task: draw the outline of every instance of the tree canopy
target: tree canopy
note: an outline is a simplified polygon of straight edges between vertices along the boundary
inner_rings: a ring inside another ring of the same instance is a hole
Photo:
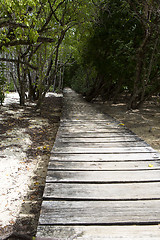
[[[0,8],[1,12],[0,19],[0,29],[1,33],[0,40],[1,61],[10,62],[14,63],[16,74],[12,72],[11,73],[15,85],[20,95],[20,101],[21,105],[24,105],[25,97],[25,91],[28,90],[30,98],[38,100],[38,104],[39,106],[49,88],[50,89],[51,85],[56,85],[56,79],[57,73],[60,67],[58,63],[59,61],[60,50],[63,42],[70,36],[66,36],[69,31],[73,32],[75,27],[76,26],[82,24],[86,21],[89,4],[89,1],[55,0],[42,1],[40,0],[30,0],[26,1],[22,0],[12,1],[5,1],[1,0]]]
[[[25,105],[25,94],[27,91],[29,100],[37,101],[37,107],[39,107],[47,91],[62,88],[67,85],[86,95],[86,99],[90,101],[100,95],[103,101],[110,99],[115,100],[120,93],[127,92],[130,96],[128,104],[128,108],[136,108],[144,101],[153,94],[157,94],[160,89],[160,84],[159,77],[160,73],[159,64],[159,33],[160,29],[159,24],[160,6],[158,1],[146,0],[137,1],[123,0],[93,0],[89,1],[85,0],[16,0],[12,1],[6,0],[0,0],[0,59],[2,72],[0,78],[0,95],[3,100],[6,85],[5,75],[9,80],[10,84],[14,82],[14,86],[20,95],[20,104]]]
[[[85,41],[81,50],[81,59],[75,69],[75,73],[71,72],[74,76],[71,85],[77,90],[82,88],[78,88],[80,79],[82,79],[82,85],[84,84],[82,91],[86,95],[86,99],[90,101],[98,96],[101,96],[103,101],[110,99],[115,100],[119,94],[124,92],[129,94],[128,108],[134,108],[138,107],[148,98],[153,94],[159,93],[160,89],[160,83],[159,78],[160,74],[159,67],[159,51],[160,47],[159,40],[159,22],[160,6],[158,1],[135,1],[109,0],[107,1],[101,2],[97,5],[98,13],[92,26],[90,33]],[[81,66],[81,72],[79,70]]]

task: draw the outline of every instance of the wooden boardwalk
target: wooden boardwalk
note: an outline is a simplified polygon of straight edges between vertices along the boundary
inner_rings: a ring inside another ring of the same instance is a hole
[[[100,113],[96,111],[92,104],[86,103],[81,96],[66,88],[64,95],[64,103],[63,114],[60,126],[52,153],[48,169],[47,177],[37,235],[38,239],[42,237],[51,238],[56,240],[67,239],[71,240],[74,239],[94,240],[107,239],[149,239],[156,240],[160,239],[160,156],[155,150],[118,122],[109,116]]]

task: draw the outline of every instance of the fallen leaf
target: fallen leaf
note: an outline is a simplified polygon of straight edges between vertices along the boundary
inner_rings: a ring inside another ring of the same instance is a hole
[[[9,221],[10,224],[14,224],[15,222],[12,220]]]
[[[37,182],[33,183],[36,185],[39,185],[39,183]]]
[[[151,164],[147,165],[150,167],[153,167],[153,165]]]

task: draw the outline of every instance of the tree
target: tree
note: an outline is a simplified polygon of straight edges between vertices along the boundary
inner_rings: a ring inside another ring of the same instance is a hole
[[[15,59],[7,59],[1,58],[1,61],[11,61],[17,64],[18,91],[20,95],[20,104],[24,106],[25,98],[25,94],[27,77],[27,73],[29,70],[29,68],[36,70],[37,68],[33,65],[30,64],[31,58],[37,50],[43,43],[48,42],[54,42],[56,39],[51,38],[49,34],[49,26],[53,13],[53,9],[48,10],[47,6],[48,2],[47,3],[36,0],[32,1],[27,1],[22,0],[18,1],[1,1],[1,19],[0,26],[1,30],[0,49],[4,51],[13,51]],[[60,1],[56,6],[57,9],[64,1]],[[47,37],[44,36],[47,31]]]
[[[62,43],[65,41],[66,34],[68,31],[84,21],[86,10],[88,5],[88,1],[56,0],[41,1],[37,0],[33,1],[29,0],[27,1],[22,0],[18,1],[7,1],[7,5],[2,1],[1,11],[2,9],[0,26],[2,34],[0,41],[0,49],[3,50],[13,49],[16,54],[16,59],[6,59],[6,61],[12,61],[17,63],[17,73],[21,105],[24,105],[25,98],[26,82],[29,82],[30,98],[32,93],[35,94],[35,90],[39,92],[37,105],[39,107],[46,93],[54,83],[58,70],[58,63],[59,55]],[[41,73],[42,69],[35,66],[36,56],[40,56],[40,50],[47,49],[46,44],[49,44],[52,51],[48,56],[49,60],[47,59],[45,66],[46,73],[43,72],[43,80]],[[36,75],[36,80],[31,78]]]
[[[6,84],[6,79],[4,75],[4,68],[5,68],[3,64],[1,62],[0,67],[0,104],[2,105],[3,102],[5,97],[4,92],[4,91]]]
[[[128,104],[128,108],[137,108],[150,96],[159,92],[160,87],[159,74],[159,51],[160,47],[159,42],[159,22],[160,6],[157,1],[141,1],[117,0],[113,1],[109,0],[107,1],[99,1],[99,4],[95,3],[98,12],[92,25],[92,29],[82,46],[82,60],[84,69],[92,68],[95,73],[95,75],[90,82],[89,89],[86,90],[86,99],[90,101],[98,96],[101,96],[103,101],[110,99],[115,100],[119,93],[128,91],[130,95],[130,99]]]
[[[128,7],[119,0],[114,1],[108,1],[107,3],[98,5],[97,8],[100,14],[96,15],[95,21],[92,26],[92,29],[88,38],[83,46],[82,57],[84,66],[91,68],[95,72],[95,76],[91,83],[88,91],[86,92],[87,96],[86,98],[90,101],[100,95],[104,101],[114,96],[125,89],[126,85],[126,81],[133,75],[134,67],[134,63],[131,57],[133,53],[133,39],[139,30],[140,31],[139,27],[135,29],[134,26],[135,23],[130,15],[128,11]]]
[[[159,76],[160,76],[159,59],[160,61],[159,54],[160,44],[159,40],[160,28],[160,6],[158,1],[152,1],[148,0],[144,1],[128,1],[130,9],[134,16],[138,21],[140,23],[143,30],[143,36],[136,49],[136,65],[134,81],[133,89],[131,97],[128,108],[135,108],[145,101],[144,100],[150,96],[154,93],[158,93],[160,89]]]

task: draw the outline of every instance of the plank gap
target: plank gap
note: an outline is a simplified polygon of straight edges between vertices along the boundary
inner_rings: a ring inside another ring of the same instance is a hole
[[[134,154],[147,153],[156,153],[156,151],[151,151],[153,152],[149,151],[144,151],[146,150],[140,152],[136,151],[131,152],[133,151],[127,152],[128,151],[124,152],[113,152],[115,151],[111,152],[103,152],[103,154],[107,155],[111,155],[115,154],[113,155],[118,154],[116,155],[123,154],[129,154],[136,153]],[[62,155],[68,154],[66,155],[70,155],[74,156],[72,155],[76,154],[80,155],[87,154],[89,155],[90,154],[94,155],[95,153],[95,155],[101,153],[99,152],[84,152],[86,153],[82,152],[74,152],[76,153],[72,152],[53,152],[50,154],[56,155],[54,154],[59,155],[63,154]]]
[[[62,140],[64,138],[79,138],[77,139],[82,138],[80,139],[85,138],[83,139],[88,138],[93,138],[94,139],[99,138],[103,139],[106,138],[104,139],[109,138],[113,138],[113,136],[108,136],[106,137],[107,136],[102,137],[104,136],[98,137],[100,136],[95,137],[91,136],[86,136],[80,137],[82,136],[78,136],[74,137],[76,136],[72,136],[66,135],[67,136],[63,135],[61,136]],[[127,134],[129,135],[124,135],[123,137],[131,137],[131,134]],[[114,135],[114,137],[118,138],[116,137],[121,137],[123,136],[118,135]],[[134,137],[134,134],[133,135]]]
[[[58,180],[60,181],[56,180],[54,181],[50,180],[46,180],[46,183],[58,183],[77,184],[81,183],[82,184],[123,184],[127,183],[125,184],[132,183],[159,183],[160,181],[160,180],[151,180],[137,181],[133,180],[135,181],[80,181],[82,180],[78,181],[62,181]]]
[[[55,172],[61,171],[66,172],[64,171],[78,172],[76,171],[81,172],[94,172],[92,171],[97,172],[102,172],[100,171],[107,172],[126,172],[130,171],[128,172],[144,171],[159,171],[160,169],[160,168],[154,168],[154,167],[152,168],[148,167],[148,169],[135,169],[137,168],[133,169],[110,169],[106,170],[100,169],[93,169],[95,170],[91,169],[92,170],[88,169],[82,169],[84,170],[80,169],[56,169],[48,168],[48,172],[51,171],[49,172],[57,171]],[[152,161],[153,163],[153,160]]]
[[[151,159],[147,160],[139,159],[135,160],[137,159],[133,160],[134,159],[126,160],[114,160],[116,161],[110,160],[101,160],[103,161],[97,160],[84,161],[72,160],[65,160],[65,162],[74,162],[81,163],[79,162],[84,163],[92,163],[92,162],[96,163],[101,162],[99,163],[108,162],[112,163],[123,162],[134,162],[132,161],[137,162],[152,162],[156,160],[159,160],[160,162],[160,159],[154,158],[156,159]],[[53,162],[58,163],[63,161],[59,161],[50,159],[50,162]]]
[[[129,202],[133,201],[131,202],[140,201],[149,201],[160,200],[160,198],[136,198],[132,199],[134,198],[128,199],[130,198],[126,199],[117,199],[109,198],[103,199],[105,198],[100,199],[92,198],[93,199],[85,198],[64,198],[48,197],[43,197],[43,201],[48,201],[46,202],[53,201],[66,201],[70,202],[75,201],[73,202],[77,201],[75,202],[80,201],[89,202],[96,201],[94,202],[102,201],[106,202],[108,201],[119,202],[123,201],[124,202],[131,201]]]
[[[144,226],[155,225],[159,225],[160,223],[160,221],[153,221],[149,222],[124,222],[108,223],[58,223],[50,224],[45,223],[47,224],[42,223],[44,224],[39,223],[39,226]]]

